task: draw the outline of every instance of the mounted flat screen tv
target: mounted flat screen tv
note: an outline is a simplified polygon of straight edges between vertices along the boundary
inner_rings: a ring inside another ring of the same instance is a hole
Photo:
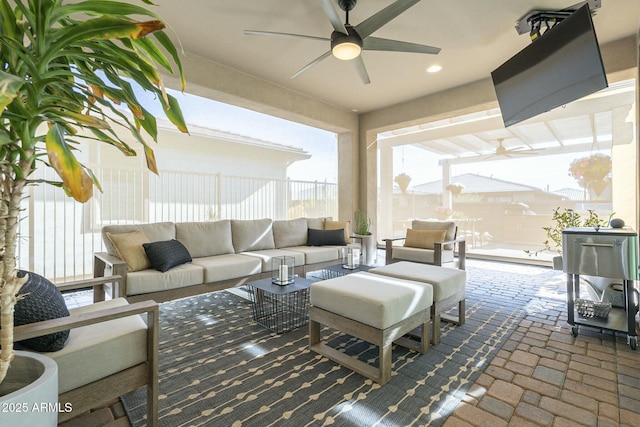
[[[573,101],[607,87],[608,84],[589,8],[586,4],[548,30],[541,36],[491,73],[494,86],[505,126],[509,126]]]

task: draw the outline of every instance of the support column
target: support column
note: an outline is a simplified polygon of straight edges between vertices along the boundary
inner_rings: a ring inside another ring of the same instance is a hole
[[[636,229],[638,224],[634,224],[638,215],[638,200],[637,191],[629,191],[637,186],[637,167],[638,149],[635,135],[634,118],[637,112],[627,107],[620,107],[612,110],[612,146],[611,150],[612,160],[612,210],[617,218],[621,218],[629,225]]]

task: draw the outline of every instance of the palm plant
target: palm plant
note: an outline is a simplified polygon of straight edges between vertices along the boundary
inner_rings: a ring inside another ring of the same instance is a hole
[[[17,293],[27,278],[17,278],[16,249],[20,206],[25,186],[45,182],[33,179],[33,172],[40,166],[53,168],[61,180],[46,182],[63,188],[65,193],[81,203],[92,197],[93,185],[100,189],[98,180],[88,168],[79,162],[74,153],[80,138],[111,145],[128,157],[137,154],[119,135],[117,129],[123,129],[142,145],[148,169],[158,173],[153,152],[141,133],[141,128],[155,141],[157,137],[156,119],[137,100],[132,83],[155,94],[167,116],[179,130],[188,132],[176,99],[166,93],[159,68],[179,75],[184,89],[185,82],[182,67],[176,47],[164,31],[165,25],[161,18],[144,7],[117,1],[90,0],[66,4],[61,0],[0,0],[0,301],[1,325],[0,383],[4,378],[13,358],[13,314]],[[148,0],[142,1],[150,6],[154,4]]]

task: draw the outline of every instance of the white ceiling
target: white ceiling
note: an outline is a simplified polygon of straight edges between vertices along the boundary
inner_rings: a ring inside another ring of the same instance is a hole
[[[289,77],[307,64],[329,50],[328,42],[305,39],[243,35],[245,29],[304,34],[329,38],[332,27],[322,9],[320,0],[155,0],[154,11],[167,20],[178,36],[186,52],[207,58],[243,72],[346,109],[367,112],[488,77],[492,70],[530,43],[529,35],[518,35],[514,24],[531,9],[560,9],[575,4],[579,0],[423,0],[377,31],[373,36],[441,47],[439,55],[366,51],[362,54],[372,83],[364,86],[351,63],[330,57],[292,81]],[[596,11],[594,22],[600,44],[637,34],[640,13],[640,0],[602,0],[602,7]],[[350,15],[350,22],[355,25],[392,3],[392,0],[360,0]],[[440,64],[444,70],[435,74],[426,73],[424,69],[433,64]],[[345,16],[334,1],[340,16]]]

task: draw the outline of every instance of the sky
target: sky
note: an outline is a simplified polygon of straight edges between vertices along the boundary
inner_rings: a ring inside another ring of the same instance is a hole
[[[188,94],[172,90],[167,90],[178,100],[187,124],[233,133],[275,143],[301,148],[313,156],[310,159],[296,162],[289,166],[287,174],[290,179],[297,180],[337,182],[337,141],[334,133],[278,118],[246,109]],[[165,117],[163,112],[151,98],[151,95],[138,93],[140,101],[155,115],[159,117]],[[148,103],[142,100],[149,99]]]

